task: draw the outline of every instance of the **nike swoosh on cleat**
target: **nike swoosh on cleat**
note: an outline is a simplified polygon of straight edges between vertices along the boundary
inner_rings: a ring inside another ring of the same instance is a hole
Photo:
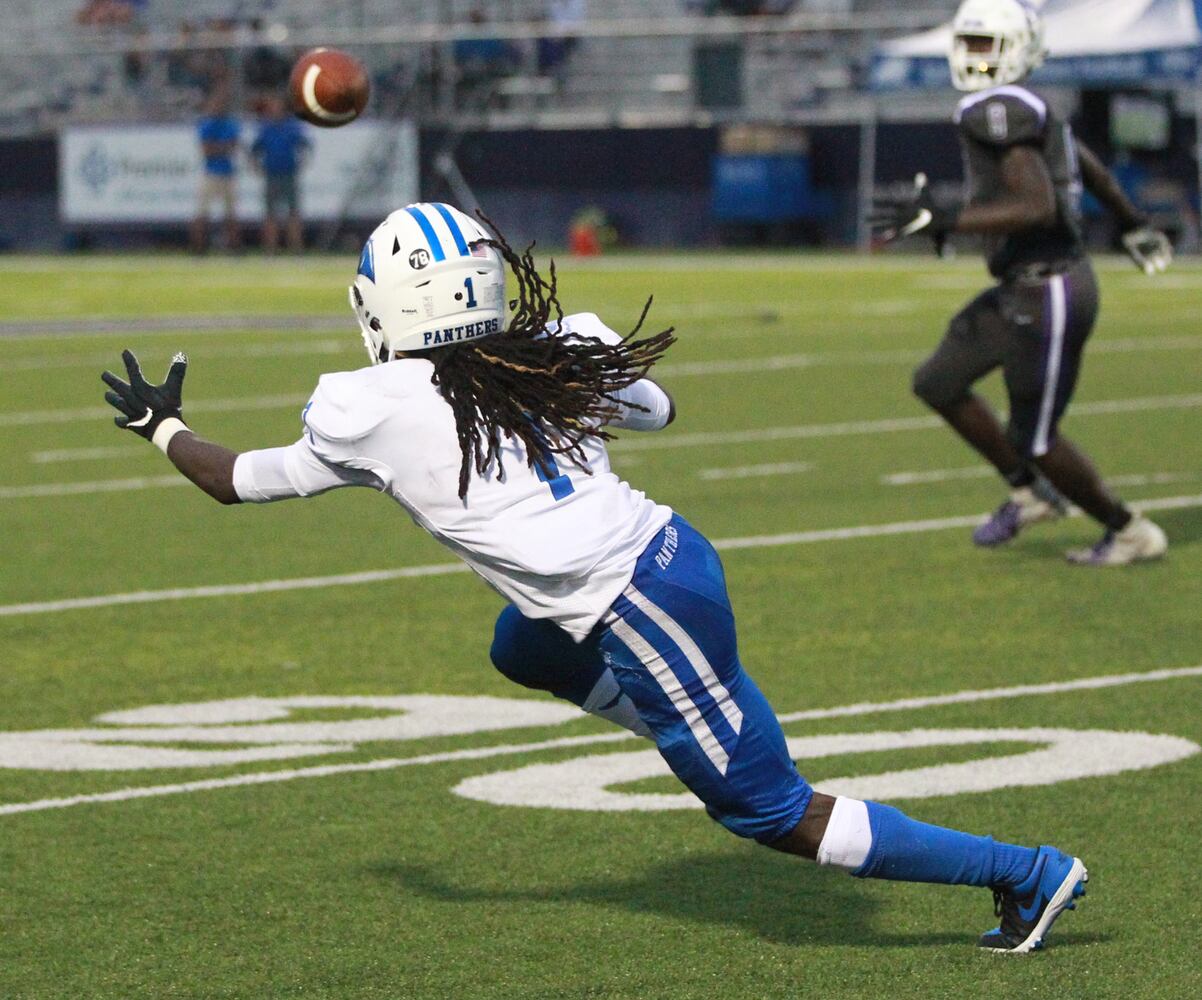
[[[1020,903],[1018,907],[1019,914],[1022,920],[1026,922],[1032,922],[1036,920],[1045,904],[1046,898],[1041,892],[1036,898],[1034,904],[1029,908],[1025,907]]]

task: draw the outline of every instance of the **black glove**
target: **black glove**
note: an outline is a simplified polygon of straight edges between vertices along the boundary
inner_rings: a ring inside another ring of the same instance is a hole
[[[121,413],[114,420],[117,427],[130,430],[149,440],[153,439],[155,431],[164,420],[170,418],[181,419],[181,392],[187,366],[187,357],[182,353],[175,354],[164,383],[156,386],[147,382],[142,373],[138,360],[130,350],[124,350],[122,355],[130,381],[126,383],[107,370],[100,377],[113,390],[105,393],[105,400]]]
[[[1125,251],[1135,264],[1149,276],[1166,271],[1173,258],[1173,249],[1171,243],[1165,234],[1146,225],[1142,225],[1131,229],[1123,234],[1122,241]]]
[[[875,237],[886,244],[921,233],[928,235],[934,240],[937,251],[941,253],[948,234],[954,231],[959,213],[959,209],[944,209],[936,205],[931,195],[926,175],[921,173],[916,176],[913,194],[905,198],[876,198],[868,221]]]

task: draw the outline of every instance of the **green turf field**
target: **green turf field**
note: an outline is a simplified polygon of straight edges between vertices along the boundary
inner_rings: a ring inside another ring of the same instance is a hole
[[[629,804],[681,806],[680,786],[634,755],[607,800],[585,757],[644,754],[645,747],[505,681],[486,659],[499,600],[385,499],[346,490],[306,503],[224,509],[182,482],[155,448],[112,427],[98,376],[129,345],[157,376],[177,348],[191,355],[184,412],[198,431],[240,450],[290,442],[318,373],[365,363],[344,295],[353,260],[10,259],[0,267],[0,998],[518,998],[1191,997],[1202,995],[1198,834],[1202,820],[1202,672],[1152,674],[1202,666],[1202,268],[1188,263],[1153,281],[1116,262],[1102,265],[1104,312],[1066,428],[1134,500],[1153,501],[1174,546],[1164,563],[1121,571],[1074,570],[1059,555],[1098,533],[1080,518],[1037,528],[1003,552],[973,551],[966,525],[1000,501],[1001,490],[909,394],[909,372],[982,279],[979,264],[902,259],[640,256],[562,267],[563,302],[627,330],[653,291],[652,329],[675,323],[681,336],[660,374],[679,402],[679,421],[662,435],[628,436],[612,448],[616,469],[722,543],[746,666],[783,716],[805,775],[891,798],[916,817],[1022,842],[1050,842],[1082,855],[1092,871],[1086,904],[1060,921],[1047,952],[1024,960],[978,953],[974,937],[994,924],[987,891],[862,882],[738,841],[693,809],[630,810]],[[593,811],[496,802],[557,800],[556,781]],[[517,699],[514,704],[373,700],[416,695]],[[941,702],[940,695],[1031,686]],[[342,576],[389,570],[369,583]]]

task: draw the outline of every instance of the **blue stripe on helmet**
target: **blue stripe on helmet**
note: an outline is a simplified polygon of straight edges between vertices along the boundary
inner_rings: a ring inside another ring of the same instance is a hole
[[[434,203],[433,207],[441,216],[447,225],[455,242],[457,248],[461,256],[470,256],[470,250],[467,242],[459,225],[448,207],[441,203]]]
[[[376,280],[374,254],[373,240],[369,239],[365,245],[361,257],[357,273],[364,276],[374,284]]]
[[[427,240],[435,261],[440,262],[445,260],[445,254],[437,235],[430,222],[423,212],[417,206],[409,206],[404,210],[413,217],[418,224]]]

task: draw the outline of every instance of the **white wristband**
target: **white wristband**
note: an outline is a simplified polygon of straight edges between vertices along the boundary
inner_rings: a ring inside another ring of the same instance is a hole
[[[169,443],[176,434],[189,429],[183,421],[177,418],[167,418],[161,422],[155,431],[152,438],[153,444],[165,454],[167,454]]]

